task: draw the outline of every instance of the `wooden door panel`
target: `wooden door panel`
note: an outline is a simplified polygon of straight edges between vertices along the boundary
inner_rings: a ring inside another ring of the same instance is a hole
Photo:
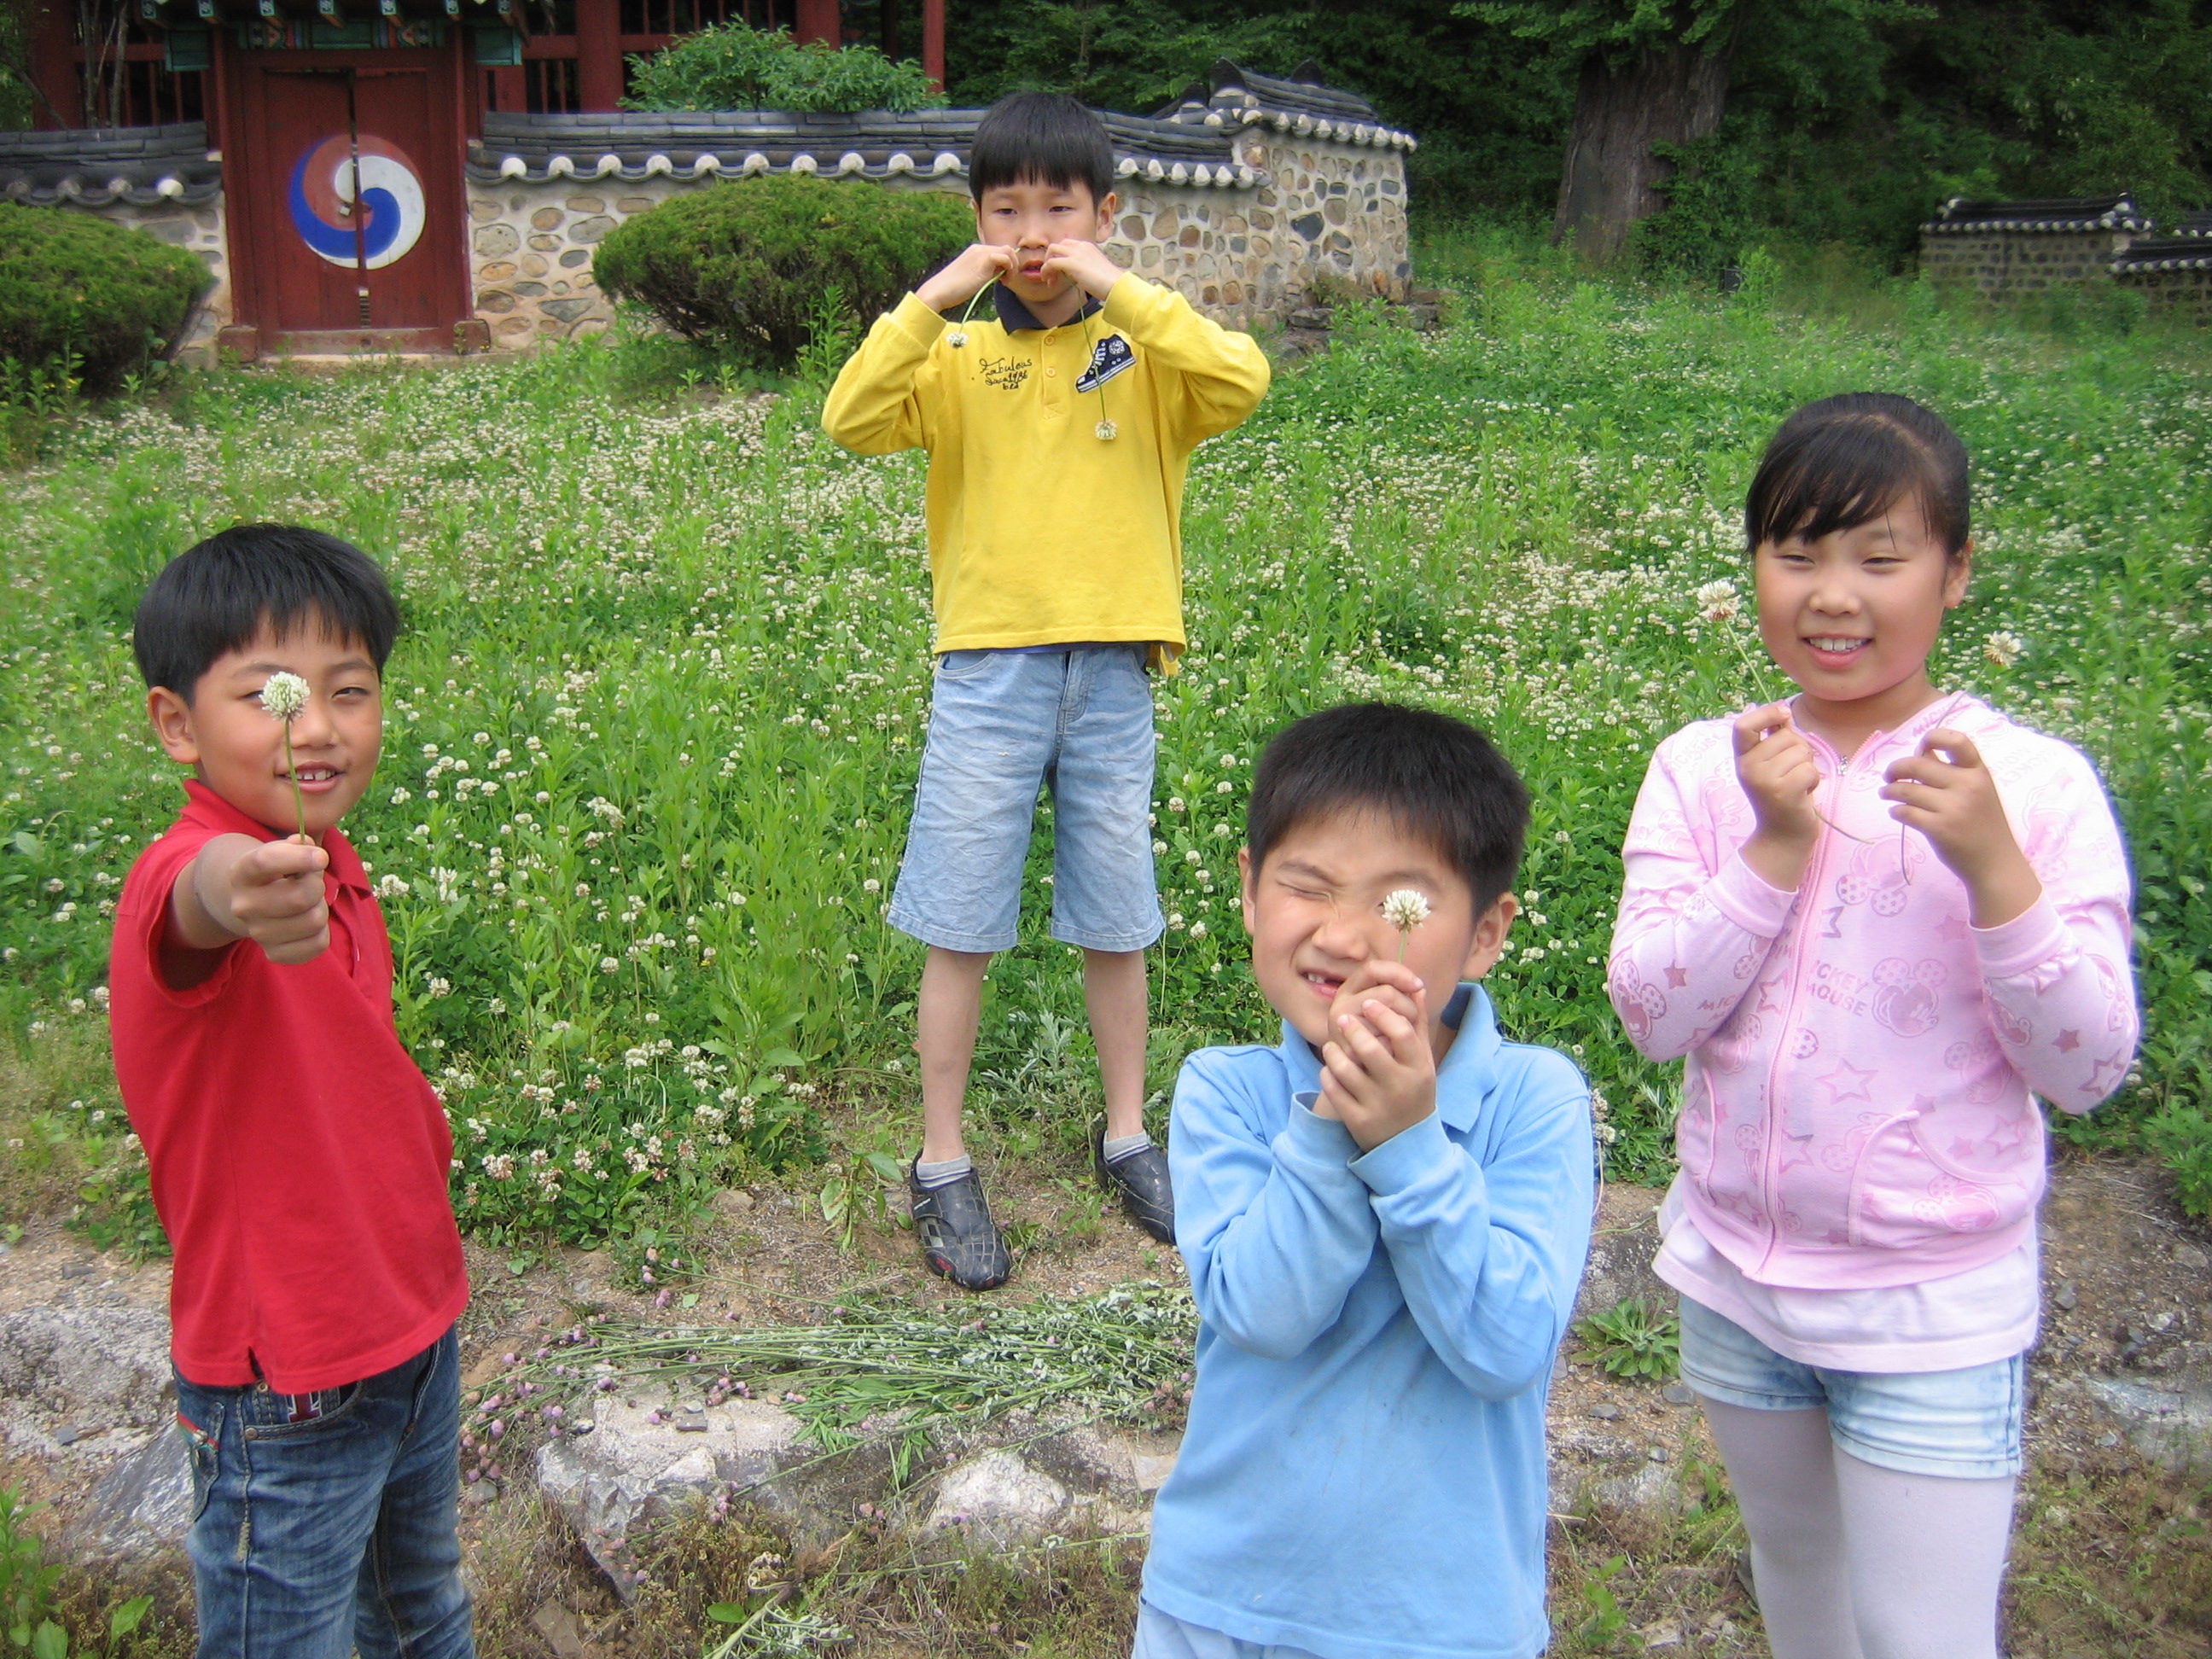
[[[244,54],[251,145],[240,160],[253,212],[254,321],[306,349],[390,349],[403,338],[408,349],[434,348],[467,311],[458,104],[446,55],[426,50],[401,52],[259,52]]]

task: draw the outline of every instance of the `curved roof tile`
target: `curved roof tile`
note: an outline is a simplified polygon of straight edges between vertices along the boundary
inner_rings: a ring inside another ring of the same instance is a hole
[[[2142,215],[2127,191],[2112,195],[2084,198],[2039,198],[2005,201],[1953,198],[1922,230],[1930,234],[1963,234],[1999,230],[2053,233],[2096,231],[2148,232],[2154,222]]]
[[[208,149],[205,124],[196,122],[142,128],[88,129],[0,133],[0,199],[32,205],[52,205],[64,202],[91,208],[119,202],[143,208],[168,204],[195,204],[213,199],[222,187],[220,156]]]

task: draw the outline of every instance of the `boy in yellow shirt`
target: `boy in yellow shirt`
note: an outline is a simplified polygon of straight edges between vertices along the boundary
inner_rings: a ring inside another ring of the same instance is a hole
[[[925,1140],[909,1176],[915,1226],[930,1268],[976,1291],[1004,1283],[1012,1261],[962,1141],[963,1106],[989,957],[1016,944],[1022,872],[1041,786],[1056,803],[1052,936],[1084,950],[1085,999],[1107,1103],[1096,1168],[1146,1231],[1171,1242],[1174,1209],[1165,1161],[1142,1124],[1148,1005],[1144,952],[1163,932],[1149,840],[1155,744],[1147,665],[1168,671],[1184,645],[1179,516],[1187,460],[1199,441],[1238,425],[1265,394],[1270,369],[1255,342],[1199,316],[1181,295],[1121,270],[1103,251],[1118,210],[1111,145],[1099,118],[1071,97],[1030,92],[1001,100],[979,123],[969,161],[979,240],[878,321],[838,377],[823,416],[827,433],[858,453],[928,450],[927,520],[938,654],[930,729],[890,922],[929,945],[918,1003]]]

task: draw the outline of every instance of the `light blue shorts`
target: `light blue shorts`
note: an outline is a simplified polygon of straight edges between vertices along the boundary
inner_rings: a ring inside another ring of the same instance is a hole
[[[1734,1322],[1686,1296],[1680,1298],[1680,1366],[1683,1381],[1696,1393],[1724,1404],[1761,1410],[1826,1410],[1837,1448],[1870,1464],[1908,1473],[1959,1479],[1996,1479],[2019,1475],[2023,1468],[2025,1355],[1954,1370],[1890,1374],[1845,1371],[1810,1366],[1781,1355]]]
[[[971,953],[1003,951],[1017,943],[1023,876],[1040,788],[1049,788],[1055,806],[1051,937],[1067,944],[1109,952],[1143,950],[1164,931],[1150,842],[1155,750],[1154,713],[1142,644],[1040,650],[965,650],[942,654],[934,678],[930,725],[907,844],[889,914],[891,926],[933,946]]]
[[[1140,1601],[1131,1659],[1318,1659],[1309,1650],[1284,1645],[1252,1643],[1215,1631],[1189,1624]]]

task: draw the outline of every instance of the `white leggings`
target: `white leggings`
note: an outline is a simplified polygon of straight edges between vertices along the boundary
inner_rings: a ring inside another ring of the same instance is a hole
[[[1995,1659],[1998,1599],[2011,1523],[2014,1479],[1950,1479],[1899,1472],[1869,1463],[1835,1448],[1823,1410],[1771,1411],[1732,1406],[1701,1397],[1701,1404],[1728,1470],[1749,1536],[1758,1601],[1774,1659]]]

